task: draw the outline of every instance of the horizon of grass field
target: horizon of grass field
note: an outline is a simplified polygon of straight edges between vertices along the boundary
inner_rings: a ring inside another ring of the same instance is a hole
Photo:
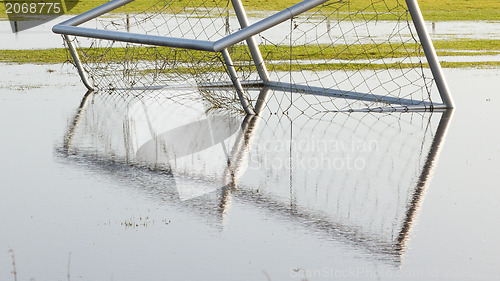
[[[315,54],[328,52],[329,56],[341,60],[381,59],[386,58],[403,57],[407,55],[387,44],[365,44],[352,47],[349,53],[343,53],[338,49],[342,49],[343,45],[337,45],[323,49],[324,46],[307,46],[307,50],[302,50],[301,45],[294,49],[294,54],[299,60],[302,56],[312,60],[318,59]],[[434,1],[420,0],[420,4],[425,13],[439,15],[438,18],[450,18],[450,14],[466,12],[470,15],[474,14],[495,13],[499,12],[497,0],[479,0],[472,2],[466,0],[442,1]],[[497,55],[500,51],[500,40],[478,39],[459,39],[457,40],[436,40],[434,43],[439,56],[474,56]],[[33,50],[6,50],[0,51],[0,62],[27,63],[59,63],[69,60],[65,49]],[[261,10],[278,10],[293,4],[298,1],[285,0],[275,1],[268,5],[264,5],[268,0],[248,1],[243,2],[249,11]],[[140,11],[155,3],[158,0],[145,0],[133,2],[117,10],[117,12],[132,11]],[[70,13],[79,13],[105,2],[101,0],[89,0],[77,3]],[[290,48],[287,46],[279,47],[272,50],[264,45],[260,47],[262,52],[267,54],[266,59],[271,60],[279,60],[284,48]],[[345,5],[340,8],[345,10],[345,6],[353,10],[360,9],[367,5],[365,0],[350,0],[349,5]],[[174,2],[173,7],[183,7],[188,2],[194,5],[205,0],[179,0]],[[108,61],[121,60],[119,56],[123,51],[116,47],[113,53],[115,57],[111,56],[107,57]],[[367,10],[379,8],[384,2],[375,2]],[[390,4],[401,3],[402,0],[384,0]],[[498,67],[497,62],[491,61],[485,64]],[[196,52],[186,52],[190,57],[197,57]],[[145,56],[143,60],[152,60],[158,58]],[[422,55],[415,52],[408,55],[413,56]],[[460,66],[460,62],[447,65]],[[409,48],[416,50],[413,45]],[[475,65],[484,66],[485,63]],[[0,5],[0,9],[4,6]]]
[[[419,4],[425,19],[434,21],[471,20],[500,20],[500,2],[497,0],[442,0],[438,1],[430,0],[420,0]],[[263,0],[243,0],[243,4],[248,11],[280,11],[300,1],[284,0],[275,1]],[[377,1],[367,6],[365,0],[350,0],[348,5],[343,5],[340,11],[354,11],[363,9],[368,12],[377,10],[385,6],[384,2]],[[114,11],[117,13],[127,13],[140,12],[146,10],[159,1],[157,0],[142,0],[130,3]],[[98,6],[108,2],[104,0],[89,0],[81,1],[73,0],[77,4],[66,14],[79,14]],[[181,9],[185,7],[191,7],[203,5],[211,5],[203,0],[180,0],[172,2],[172,7]],[[7,21],[7,16],[5,8],[6,3],[20,0],[1,0],[4,4],[0,6],[0,18]],[[399,3],[404,5],[404,1],[400,0],[385,0],[389,6],[395,6]],[[390,15],[383,15],[380,19],[391,19]]]
[[[414,57],[423,55],[417,51],[409,53],[396,50],[389,44],[362,44],[364,45],[350,46],[349,52],[342,52],[342,45],[338,45],[333,48],[323,48],[323,46],[304,46],[295,48],[294,55],[299,60],[303,57],[313,61],[318,58],[315,54],[334,57],[339,60],[352,60],[352,63],[343,63],[344,66],[353,65],[357,67],[362,67],[358,60],[373,60],[389,58],[397,58],[404,57],[408,55]],[[436,40],[434,44],[438,55],[454,57],[459,56],[466,57],[500,55],[500,40],[494,40],[484,39],[480,40],[468,39],[461,39],[459,40]],[[68,61],[70,57],[66,48],[53,48],[55,49],[27,50],[0,50],[0,62],[9,63],[30,63],[39,64],[46,63],[50,64],[61,63]],[[500,63],[496,61],[488,61],[484,62],[443,62],[443,67],[493,67],[495,68],[500,67]],[[266,58],[270,61],[280,60],[284,53],[282,48],[288,48],[288,46],[281,47],[261,45],[260,47],[262,52],[268,54]],[[193,51],[178,52],[177,60],[181,62],[188,62],[194,59],[203,60],[203,56],[199,52]],[[101,59],[111,62],[123,60],[124,48],[113,48],[113,52],[104,52],[108,55]],[[143,58],[146,61],[158,60],[157,54],[149,54],[145,51]],[[390,64],[389,67],[401,67],[401,64]],[[137,47],[140,49],[154,48],[152,47]],[[236,46],[233,48],[245,48],[245,46]],[[166,54],[170,48],[164,47]],[[369,53],[365,50],[377,50]],[[368,68],[371,66],[367,65],[364,67]]]

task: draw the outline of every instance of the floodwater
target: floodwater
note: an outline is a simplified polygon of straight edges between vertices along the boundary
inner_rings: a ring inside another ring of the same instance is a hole
[[[456,106],[456,110],[443,112],[341,113],[296,112],[273,114],[281,104],[283,93],[269,91],[269,102],[259,117],[246,118],[235,110],[214,109],[201,98],[202,91],[195,87],[166,88],[153,91],[87,93],[72,65],[36,65],[0,64],[0,238],[0,280],[496,280],[500,274],[500,223],[496,217],[500,210],[497,171],[500,167],[499,98],[500,71],[496,69],[444,69]],[[16,41],[2,40],[1,48],[20,48],[27,45],[26,33],[19,33]],[[45,44],[31,48],[60,47],[60,37]]]
[[[10,21],[0,21],[0,34],[5,40],[0,41],[0,49],[24,49],[57,48],[62,47],[62,40],[60,35],[52,33],[51,27],[73,16],[62,16],[18,33],[12,33]],[[445,39],[450,40],[455,38],[470,39],[500,39],[498,29],[499,21],[449,21],[447,22],[427,22],[427,27],[433,40]],[[362,42],[366,39],[366,43],[383,42],[394,30],[394,23],[390,21],[378,21],[367,28],[362,28],[355,34],[348,33],[342,43],[351,42]],[[235,30],[239,28],[238,22],[235,16],[230,16],[227,20],[219,18],[189,19],[183,18],[184,24],[200,28],[204,25],[212,24],[222,30],[226,28],[225,24],[229,23],[228,29]],[[319,30],[326,31],[333,37],[346,35],[342,32],[349,31],[355,26],[363,26],[361,22],[348,23],[322,22]],[[168,17],[161,17],[137,29],[132,26],[130,31],[142,33],[159,25],[169,26],[159,32],[165,32],[178,24],[175,19],[165,22]],[[288,21],[262,33],[263,37],[268,38],[290,33]],[[190,38],[190,32],[172,29],[169,36]],[[117,18],[104,18],[105,22],[114,22],[123,26],[127,16],[122,15]],[[102,28],[102,24],[95,21],[90,21],[81,26],[92,28]],[[249,16],[249,22],[253,23],[263,18],[264,14],[257,17]],[[307,25],[316,25],[316,22],[304,23],[298,22],[302,28],[307,30]],[[192,38],[203,40],[215,40],[221,38],[205,38],[193,35]],[[411,37],[403,29],[403,37]]]
[[[491,280],[499,276],[500,224],[495,217],[500,210],[496,172],[500,165],[498,122],[500,72],[496,70],[444,69],[458,108],[452,112],[418,113],[332,113],[291,117],[266,114],[249,120],[236,113],[208,111],[196,97],[197,89],[176,89],[176,99],[169,90],[146,92],[136,96],[101,93],[86,94],[74,70],[68,65],[28,65],[2,64],[2,81],[0,101],[1,131],[1,207],[0,280],[14,280],[13,258],[18,280],[249,280],[334,280],[338,278],[360,280]]]

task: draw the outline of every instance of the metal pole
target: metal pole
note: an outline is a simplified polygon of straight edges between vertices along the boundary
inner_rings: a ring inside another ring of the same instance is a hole
[[[87,28],[75,26],[71,26],[59,24],[53,27],[52,30],[55,33],[92,38],[112,40],[116,41],[142,44],[187,49],[206,51],[214,52],[213,47],[214,43],[209,41],[180,38],[176,38],[153,35],[140,34],[125,32]]]
[[[83,97],[77,112],[74,117],[72,122],[71,122],[66,135],[64,139],[63,148],[64,152],[69,155],[70,150],[73,138],[75,133],[76,127],[79,123],[81,117],[85,109],[85,107],[87,103],[88,98],[93,91],[92,90],[88,90]]]
[[[440,94],[443,102],[448,108],[454,108],[454,103],[452,98],[440,64],[432,42],[419,7],[417,0],[406,0],[407,5],[415,27],[419,37],[430,68],[435,80]]]
[[[215,42],[214,47],[214,51],[220,51],[228,47],[236,44],[268,29],[277,25],[298,15],[324,3],[330,0],[305,0],[286,9],[258,22],[251,25],[238,31]]]
[[[231,58],[227,49],[224,49],[221,51],[228,70],[232,81],[234,86],[235,86],[239,99],[245,111],[248,115],[255,115],[255,114],[246,98],[245,99],[243,88],[240,81],[238,77]]]
[[[83,83],[86,87],[89,90],[93,90],[93,88],[88,78],[81,62],[78,54],[75,48],[73,43],[70,39],[68,35],[63,35],[63,37],[67,44],[71,55],[74,61],[78,71]]]
[[[255,104],[254,110],[257,116],[258,115],[259,115],[264,107],[267,101],[267,97],[270,90],[269,87],[265,86],[260,90],[260,92],[258,98]]]
[[[264,62],[259,48],[253,36],[246,40],[248,46],[252,57],[255,64],[261,80],[265,83],[269,81],[269,77],[266,66]],[[241,27],[242,29],[248,27],[248,21],[244,7],[240,0],[231,0],[234,9]]]
[[[448,127],[453,115],[453,109],[450,109],[443,112],[433,140],[429,152],[428,150],[427,158],[423,167],[413,194],[412,198],[406,211],[405,218],[397,240],[398,241],[399,249],[403,249],[409,234],[414,222],[414,218],[422,202],[422,197],[428,186],[432,177],[432,173],[433,173],[438,161],[440,152],[443,146],[445,140]]]
[[[241,126],[241,130],[236,139],[231,152],[227,159],[228,166],[225,172],[225,184],[222,189],[221,196],[221,201],[219,205],[223,214],[228,210],[231,199],[232,191],[238,187],[238,181],[243,171],[242,169],[242,165],[247,157],[255,135],[255,131],[261,118],[253,115],[247,115],[243,121]]]
[[[215,52],[222,52],[222,50],[248,39],[257,34],[330,0],[305,0],[265,19],[244,28],[215,42],[200,40],[158,36],[115,31],[87,28],[76,26],[134,0],[114,0],[73,18],[54,26],[51,31],[60,34],[78,36],[127,42],[187,49]],[[260,61],[258,54],[251,54],[256,60]],[[256,43],[253,52],[258,50]],[[263,72],[262,77],[266,77]]]

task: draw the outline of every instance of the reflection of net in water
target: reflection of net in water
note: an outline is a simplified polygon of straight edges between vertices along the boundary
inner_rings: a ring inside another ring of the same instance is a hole
[[[441,99],[435,89],[433,76],[430,70],[424,67],[424,53],[413,26],[411,17],[404,1],[373,0],[363,5],[350,1],[329,1],[255,36],[269,75],[269,81],[262,81],[262,75],[257,71],[263,65],[256,65],[246,43],[242,42],[228,48],[239,79],[245,85],[254,84],[265,85],[286,92],[279,96],[271,95],[277,111],[285,112],[292,107],[298,110],[306,110],[311,107],[318,111],[339,111],[393,107],[422,107],[429,108],[442,106]],[[160,47],[106,40],[77,37],[80,57],[95,87],[101,89],[144,87],[190,83],[198,86],[231,85],[231,78],[221,53],[165,47]],[[182,9],[172,1],[162,1],[138,14],[97,18],[93,27],[103,30],[120,31],[185,39],[216,41],[239,30],[240,26],[229,0],[187,2]],[[254,105],[258,96],[246,91],[245,96]],[[233,93],[224,100],[234,102]]]
[[[111,166],[135,167],[139,172],[127,170],[127,174],[134,174],[129,183],[142,182],[140,187],[159,191],[175,186],[181,199],[195,200],[197,207],[217,201],[222,214],[229,211],[230,198],[234,196],[241,203],[248,204],[304,226],[309,230],[369,251],[379,258],[398,261],[402,252],[445,129],[448,114],[439,112],[373,113],[331,113],[321,114],[275,115],[264,109],[260,117],[247,117],[243,122],[241,115],[228,114],[220,110],[207,110],[207,105],[194,88],[176,89],[158,91],[131,92],[121,95],[98,92],[88,95],[68,133],[65,148],[66,153],[77,159],[85,159],[91,163],[107,163]],[[157,180],[166,173],[172,176],[170,181]],[[167,200],[175,200],[170,194]],[[145,168],[149,173],[140,172]]]
[[[209,180],[213,183],[218,182],[212,190],[222,186],[226,161],[209,163],[210,159],[224,147],[233,142],[240,123],[240,115],[229,115],[226,108],[224,116],[202,98],[203,92],[191,87],[175,88],[161,91],[123,92],[110,94],[102,92],[88,94],[85,99],[85,110],[78,115],[78,119],[67,138],[65,148],[68,153],[78,155],[92,155],[127,165],[131,165],[171,173],[192,179],[194,184],[199,180]],[[189,188],[184,186],[177,189]],[[177,181],[177,185],[184,184]]]
[[[333,116],[328,114],[312,118],[302,115],[295,119],[269,117],[257,134],[259,139],[253,142],[248,155],[250,167],[240,179],[245,193],[255,194],[261,202],[271,201],[271,206],[278,205],[280,210],[286,209],[300,217],[308,217],[338,236],[344,235],[367,248],[376,252],[396,253],[404,247],[409,216],[408,209],[413,204],[414,196],[418,191],[422,175],[442,113],[394,113],[390,114],[338,113]]]

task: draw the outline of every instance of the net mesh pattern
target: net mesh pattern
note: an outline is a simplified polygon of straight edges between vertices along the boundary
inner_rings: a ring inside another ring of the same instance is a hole
[[[441,102],[429,69],[425,66],[423,50],[415,31],[405,2],[400,0],[342,1],[331,0],[309,11],[262,32],[254,37],[258,43],[272,83],[268,84],[274,91],[268,97],[268,104],[274,104],[276,112],[286,112],[290,110],[347,111],[362,109],[396,108],[414,106],[432,107],[436,102]],[[231,86],[231,80],[221,53],[178,49],[87,38],[76,38],[79,54],[85,69],[97,89],[138,88],[149,88],[168,85],[189,84],[200,87]],[[195,1],[186,1],[181,8],[177,1],[160,0],[153,6],[138,14],[112,14],[88,23],[84,27],[188,39],[215,41],[241,29],[229,0]],[[242,42],[228,48],[240,81],[254,81],[260,79],[246,43]],[[238,103],[236,91],[224,91],[224,96],[207,96],[205,97],[217,103]],[[249,23],[254,23],[274,13],[249,13]],[[258,97],[258,91],[245,89],[246,98],[254,105]]]
[[[357,236],[356,242],[371,248],[399,249],[403,246],[406,235],[404,225],[411,222],[413,214],[408,210],[420,200],[416,195],[426,161],[432,161],[428,154],[431,144],[436,136],[441,114],[421,113],[322,113],[312,116],[304,115],[265,115],[260,125],[256,140],[252,144],[248,158],[250,172],[244,175],[240,181],[253,191],[260,198],[273,198],[289,208],[292,213],[308,214],[319,222],[324,218],[326,225],[350,236]]]
[[[277,115],[265,109],[252,126],[245,126],[242,116],[222,110],[205,113],[206,104],[195,89],[142,91],[138,96],[134,92],[92,93],[82,101],[81,109],[70,124],[64,147],[65,153],[76,159],[89,159],[109,167],[144,167],[155,173],[142,176],[150,188],[160,190],[172,185],[156,180],[166,172],[173,177],[179,191],[188,179],[195,189],[214,191],[226,185],[230,186],[234,195],[242,202],[247,202],[280,217],[287,216],[293,221],[303,223],[316,234],[323,233],[334,239],[348,239],[358,246],[380,253],[399,256],[405,245],[409,230],[420,203],[423,188],[429,178],[429,168],[424,167],[434,161],[436,151],[432,152],[441,125],[442,113],[426,112],[352,113],[336,112]],[[135,183],[142,174],[136,169],[127,171]],[[229,171],[232,176],[234,185],[227,182]]]

